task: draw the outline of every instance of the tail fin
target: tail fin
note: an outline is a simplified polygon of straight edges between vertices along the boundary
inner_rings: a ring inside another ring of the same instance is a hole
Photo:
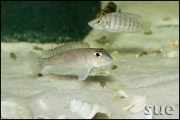
[[[31,53],[30,51],[27,57],[29,66],[29,67],[34,75],[36,75],[40,72],[41,72],[44,66],[43,65],[43,58],[38,55],[35,53],[31,51]]]
[[[146,21],[143,23],[143,27],[142,28],[144,33],[151,33],[150,29],[151,25],[151,22],[150,21]]]

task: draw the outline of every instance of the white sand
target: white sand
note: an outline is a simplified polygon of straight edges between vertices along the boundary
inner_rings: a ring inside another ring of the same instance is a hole
[[[60,76],[52,75],[43,71],[43,77],[37,77],[33,76],[26,62],[26,57],[29,51],[33,50],[34,45],[40,47],[44,50],[57,46],[54,44],[17,43],[7,43],[1,42],[1,118],[36,118],[41,116],[45,118],[57,118],[62,115],[66,115],[70,118],[82,118],[81,116],[75,113],[71,112],[67,103],[74,99],[100,104],[110,110],[113,118],[125,118],[129,115],[134,114],[144,109],[144,105],[158,106],[162,106],[166,107],[170,105],[175,107],[174,111],[170,111],[173,115],[162,114],[164,115],[158,115],[152,114],[153,118],[167,119],[168,118],[179,118],[179,46],[175,47],[172,46],[172,42],[179,44],[179,6],[179,2],[115,2],[121,7],[121,11],[137,14],[152,22],[152,28],[151,26],[152,34],[150,35],[146,35],[142,33],[112,33],[105,31],[93,30],[83,39],[93,47],[99,48],[103,47],[110,53],[114,51],[119,51],[119,57],[113,59],[112,65],[116,65],[119,67],[112,71],[111,66],[107,66],[105,70],[108,72],[105,76],[97,73],[102,68],[94,69],[89,77],[85,81],[79,82],[76,76]],[[149,49],[158,50],[163,50],[159,55],[149,54],[139,57],[135,56],[140,52],[148,52]],[[119,90],[123,90],[128,96],[127,98],[119,99],[114,99],[114,95]],[[109,44],[99,44],[94,40],[100,38],[104,35],[109,42]],[[11,51],[18,56],[18,60],[13,60],[10,56]],[[136,99],[141,103],[136,104],[132,101],[138,96],[146,98],[144,99]],[[135,106],[126,111],[121,110],[131,104],[135,104]],[[157,25],[177,25],[178,27],[157,27]],[[106,91],[100,84],[100,82],[106,82]],[[165,21],[162,19],[169,17],[170,19]],[[102,2],[103,7],[108,2]],[[40,51],[34,50],[36,52]]]

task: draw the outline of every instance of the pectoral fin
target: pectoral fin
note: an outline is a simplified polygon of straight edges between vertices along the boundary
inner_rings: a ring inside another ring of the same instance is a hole
[[[88,76],[90,72],[91,68],[83,68],[78,71],[80,72],[78,76],[78,81],[80,81],[85,80]]]

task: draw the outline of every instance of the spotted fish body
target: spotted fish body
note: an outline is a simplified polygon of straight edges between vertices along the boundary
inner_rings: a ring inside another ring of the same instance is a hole
[[[84,42],[69,42],[71,43],[66,43],[57,47],[53,49],[48,50],[43,52],[41,56],[38,55],[32,51],[28,53],[28,60],[29,68],[31,69],[32,73],[36,75],[40,72],[41,72],[43,68],[48,66],[49,67],[48,72],[53,74],[64,75],[76,75],[78,76],[78,80],[85,80],[89,74],[92,68],[97,67],[104,66],[109,64],[112,62],[112,58],[105,49],[101,48],[90,48],[89,44]]]
[[[114,13],[105,14],[105,15],[95,19],[89,22],[88,24],[95,29],[104,30],[106,30],[110,32],[136,32],[145,31],[143,32],[148,33],[150,32],[150,28],[151,24],[149,21],[142,21],[142,18],[140,16],[133,14],[121,12],[112,12]]]

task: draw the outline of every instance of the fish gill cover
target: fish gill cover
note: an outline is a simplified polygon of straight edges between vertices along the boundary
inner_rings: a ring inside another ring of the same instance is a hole
[[[84,38],[91,29],[87,24],[88,21],[94,17],[94,13],[100,12],[100,2],[80,1],[71,1],[67,2],[63,1],[26,1],[15,1],[17,2],[9,1],[2,1],[1,4],[1,41],[12,42],[24,41],[29,42],[57,42],[80,41]]]

